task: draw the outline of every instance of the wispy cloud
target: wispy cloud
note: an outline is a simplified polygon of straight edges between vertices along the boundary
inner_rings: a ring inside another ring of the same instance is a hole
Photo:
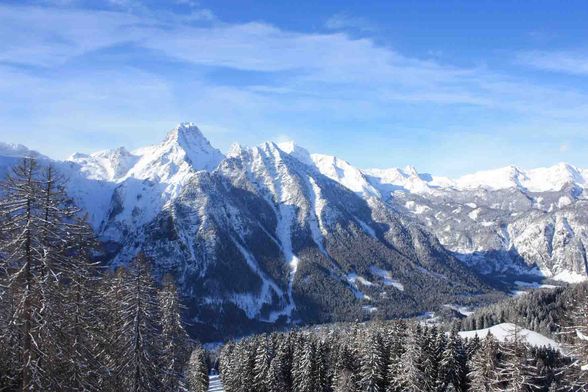
[[[114,129],[128,131],[104,139],[102,143],[154,142],[164,126],[182,120],[192,120],[211,125],[211,129],[234,130],[218,133],[218,142],[226,146],[236,140],[248,144],[291,131],[300,142],[317,139],[315,129],[326,125],[363,128],[397,129],[428,128],[433,133],[454,127],[478,131],[482,136],[496,133],[507,139],[515,133],[546,138],[555,133],[569,141],[585,133],[588,120],[588,93],[581,88],[537,83],[487,68],[455,66],[446,61],[416,58],[379,44],[365,35],[360,39],[341,30],[344,24],[326,33],[288,31],[267,23],[226,23],[204,9],[192,8],[193,17],[160,12],[137,12],[116,8],[106,11],[76,8],[0,5],[0,35],[12,40],[0,40],[0,137],[5,135],[26,120],[28,129],[39,127],[39,145],[30,145],[48,152],[44,136],[49,131],[71,136],[77,128],[108,134]],[[52,148],[56,153],[67,144],[57,138]],[[325,144],[332,144],[332,138],[325,138]],[[308,137],[303,136],[303,128],[308,129]],[[246,75],[256,75],[250,82]]]
[[[356,30],[364,32],[373,32],[377,30],[377,25],[367,19],[362,17],[349,15],[345,13],[337,13],[326,20],[325,25],[326,28],[332,30]]]
[[[579,52],[561,51],[531,51],[522,53],[517,57],[517,61],[522,64],[539,69],[576,75],[588,75],[588,51]]]

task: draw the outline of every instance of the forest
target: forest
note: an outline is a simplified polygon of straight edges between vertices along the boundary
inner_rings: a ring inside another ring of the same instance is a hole
[[[140,253],[128,266],[113,271],[104,269],[94,262],[97,243],[87,222],[83,219],[64,191],[64,180],[50,167],[41,167],[35,160],[27,159],[15,167],[1,184],[0,217],[0,391],[183,391],[202,392],[208,389],[207,367],[204,350],[186,334],[181,317],[182,308],[173,282],[168,277],[158,284],[153,280],[148,259]]]
[[[326,327],[256,336],[228,344],[222,349],[219,362],[221,375],[227,392],[345,392],[498,391],[585,391],[588,386],[587,372],[581,369],[588,359],[588,342],[577,338],[568,346],[574,349],[572,357],[562,355],[558,350],[527,345],[516,328],[506,341],[500,342],[490,334],[482,340],[478,338],[464,340],[458,334],[456,329],[446,332],[441,328],[405,321],[393,321],[349,325],[332,328]]]

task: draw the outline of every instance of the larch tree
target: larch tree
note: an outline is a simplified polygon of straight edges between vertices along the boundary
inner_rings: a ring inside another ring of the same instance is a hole
[[[124,275],[122,293],[119,313],[121,317],[117,326],[117,337],[114,341],[114,349],[116,354],[113,358],[113,368],[121,388],[128,391],[137,392],[161,390],[162,362],[160,331],[160,325],[161,315],[154,281],[145,255],[141,253],[133,261]]]
[[[181,317],[181,304],[176,287],[171,276],[165,276],[163,285],[158,294],[159,304],[161,311],[161,332],[162,352],[161,363],[163,367],[162,372],[162,391],[174,392],[178,390],[183,377],[184,371],[192,350],[191,349],[192,343],[183,325]]]

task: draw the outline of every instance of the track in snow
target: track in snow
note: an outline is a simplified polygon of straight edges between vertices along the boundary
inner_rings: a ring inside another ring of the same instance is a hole
[[[211,392],[224,392],[224,388],[220,379],[219,375],[212,375],[210,376],[209,377],[209,387],[208,391]]]

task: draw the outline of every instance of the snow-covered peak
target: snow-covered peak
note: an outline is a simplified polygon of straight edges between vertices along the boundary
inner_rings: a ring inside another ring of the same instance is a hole
[[[588,187],[588,170],[583,170],[566,163],[560,163],[551,167],[529,170],[528,175],[529,181],[525,185],[528,189],[537,191],[548,190],[560,190],[566,185],[572,183],[584,187]]]
[[[444,177],[433,177],[428,174],[421,174],[412,166],[408,166],[404,169],[395,168],[381,169],[368,169],[364,170],[370,181],[375,187],[379,189],[382,194],[387,195],[397,190],[402,190],[420,194],[432,192],[434,188],[444,187],[452,185],[452,181]]]
[[[159,145],[143,151],[152,153],[154,152],[158,155],[165,155],[169,158],[187,161],[196,170],[213,170],[224,157],[220,151],[211,146],[210,142],[206,139],[198,127],[194,124],[190,122],[185,122],[180,124],[169,132],[164,142]]]
[[[86,177],[90,179],[110,181],[116,181],[124,177],[138,160],[140,156],[134,155],[123,147],[120,147],[115,149],[99,151],[91,154],[75,153],[68,160],[76,163],[81,166],[81,171]]]
[[[36,151],[32,150],[25,146],[20,144],[14,144],[4,143],[0,142],[0,157],[21,158],[29,157],[34,158],[49,159],[43,155]]]
[[[311,158],[314,165],[320,173],[338,182],[349,189],[365,196],[375,196],[379,198],[380,194],[378,191],[368,180],[364,174],[360,169],[356,168],[346,161],[333,156],[320,154],[311,154]]]
[[[469,189],[484,188],[492,190],[523,187],[523,183],[527,182],[528,178],[522,170],[515,166],[510,166],[496,169],[477,172],[472,174],[466,175],[455,180],[456,186],[461,189]]]
[[[183,172],[205,170],[210,171],[216,168],[224,156],[220,151],[214,148],[193,123],[182,123],[169,132],[162,143],[137,150],[133,153],[141,157],[126,176],[139,179],[148,179],[166,183],[179,172]]]
[[[535,192],[559,191],[568,184],[573,184],[584,188],[588,186],[588,170],[580,169],[565,163],[561,163],[550,167],[525,170],[515,166],[509,166],[497,169],[481,171],[454,179],[432,176],[428,174],[419,173],[414,167],[408,166],[403,169],[396,168],[380,169],[367,169],[363,170],[372,184],[384,194],[398,190],[403,190],[418,194],[429,193],[437,189],[450,188],[460,190],[471,190],[480,189],[497,190],[515,188]]]
[[[495,190],[500,189],[517,188],[535,192],[559,191],[567,184],[574,184],[583,187],[587,185],[588,174],[586,170],[582,170],[566,163],[560,163],[550,167],[528,170],[524,170],[514,166],[509,166],[499,169],[483,171],[461,177],[455,180],[455,187],[462,189],[470,189],[483,188]]]

